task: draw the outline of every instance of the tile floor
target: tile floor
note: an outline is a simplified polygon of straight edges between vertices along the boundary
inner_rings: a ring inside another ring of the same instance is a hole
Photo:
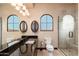
[[[46,49],[42,50],[39,50],[38,48],[37,52],[37,56],[48,56],[48,51]],[[61,50],[57,49],[56,49],[52,52],[53,54],[53,56],[65,56]],[[26,52],[25,54],[20,55],[22,56],[27,56]]]
[[[65,56],[59,49],[55,49],[52,53],[53,53],[53,56]],[[40,50],[42,51],[38,50],[37,56],[48,56],[48,51],[46,50]]]

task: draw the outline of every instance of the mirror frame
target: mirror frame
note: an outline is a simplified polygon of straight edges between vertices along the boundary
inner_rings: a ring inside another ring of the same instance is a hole
[[[26,32],[28,27],[26,22],[25,21],[21,21],[20,24],[20,30],[23,34],[24,33]],[[21,25],[24,24],[26,27],[26,29],[23,25],[22,29],[24,27],[24,30],[21,29]]]
[[[33,32],[37,32],[39,28],[39,26],[38,22],[34,20],[33,22],[32,20],[31,27],[32,33]],[[32,27],[32,26],[34,26],[34,30]],[[35,26],[37,26],[37,30],[36,27]]]

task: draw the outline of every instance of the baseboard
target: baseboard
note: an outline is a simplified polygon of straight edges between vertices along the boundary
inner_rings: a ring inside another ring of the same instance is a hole
[[[59,49],[55,47],[54,49]]]
[[[47,48],[37,48],[35,49],[42,50]],[[55,49],[59,49],[55,47],[54,49],[57,50]]]
[[[37,48],[35,49],[42,50],[47,48]]]

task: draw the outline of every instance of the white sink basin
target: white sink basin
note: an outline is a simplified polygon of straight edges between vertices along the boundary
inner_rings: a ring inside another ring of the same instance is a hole
[[[34,44],[35,40],[29,40],[24,43],[26,44]]]

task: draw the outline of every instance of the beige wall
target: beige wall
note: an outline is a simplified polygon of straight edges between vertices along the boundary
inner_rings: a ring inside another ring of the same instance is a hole
[[[13,8],[10,4],[2,4],[4,5],[0,5],[0,11],[1,9],[0,14],[1,18],[2,16],[3,26],[2,25],[3,29],[2,34],[3,34],[2,38],[2,42],[4,45],[7,41],[7,39],[11,38],[15,38],[13,39],[21,37],[21,35],[38,35],[39,39],[39,40],[43,40],[45,36],[46,37],[47,36],[52,38],[52,40],[54,47],[58,47],[58,16],[62,16],[66,14],[70,14],[74,16],[75,10],[75,4],[35,4],[34,8],[30,9],[29,8],[30,16],[29,17],[25,16],[25,17],[21,15],[18,11],[17,12],[15,8],[14,10],[14,6]],[[48,14],[52,15],[54,22],[54,31],[40,31],[40,27],[37,33],[33,33],[31,30],[30,25],[31,27],[31,22],[34,20],[38,21],[38,22],[40,26],[40,19],[41,15],[43,15],[44,14]],[[24,34],[19,31],[20,32],[7,32],[7,17],[12,14],[15,14],[19,16],[20,17],[20,21],[23,20],[25,20],[27,22],[28,26],[28,31],[25,33]]]

